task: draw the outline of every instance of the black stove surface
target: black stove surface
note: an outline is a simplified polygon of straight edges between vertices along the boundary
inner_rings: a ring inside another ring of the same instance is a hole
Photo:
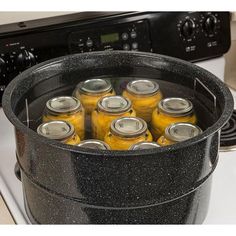
[[[236,110],[234,110],[232,115],[228,122],[226,124],[221,130],[220,147],[221,152],[222,151],[225,151],[236,150]]]

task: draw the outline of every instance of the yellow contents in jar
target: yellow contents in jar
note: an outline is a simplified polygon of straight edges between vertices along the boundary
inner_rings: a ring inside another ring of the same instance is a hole
[[[83,140],[85,135],[85,113],[83,107],[81,110],[73,114],[62,114],[58,115],[46,114],[43,116],[43,122],[51,121],[56,120],[62,120],[66,121],[70,123],[74,126],[75,130],[75,131],[79,136],[81,140]]]
[[[126,90],[125,90],[122,95],[125,97],[129,98],[131,100],[132,104],[133,107],[136,112],[137,117],[139,117],[143,119],[147,122],[150,122],[151,120],[153,110],[157,107],[157,105],[162,98],[162,94],[159,90],[156,94],[148,96],[135,95],[130,93]]]
[[[75,133],[76,134],[74,134],[69,138],[65,141],[63,143],[70,145],[78,145],[80,142],[81,141],[79,136]]]
[[[112,89],[111,91],[100,94],[84,94],[77,92],[76,92],[75,96],[80,100],[82,104],[85,109],[86,114],[91,114],[94,109],[96,108],[98,100],[103,97],[112,96],[110,95],[115,95],[115,91]]]
[[[105,135],[104,141],[110,146],[112,150],[128,150],[130,147],[132,145],[139,142],[144,141],[152,141],[153,139],[151,133],[147,130],[148,131],[144,134],[140,136],[133,138],[127,138],[113,135],[110,131]]]
[[[161,136],[157,141],[157,143],[161,146],[166,146],[171,145],[176,143],[168,139],[164,136]]]
[[[120,117],[134,117],[136,116],[136,112],[132,109],[122,114],[111,114],[100,111],[99,112],[96,108],[92,113],[91,121],[92,129],[92,135],[94,139],[97,139],[104,140],[104,138],[105,134],[109,131],[112,121]]]
[[[181,122],[185,122],[193,124],[196,124],[197,122],[196,114],[192,113],[189,115],[178,117],[173,117],[168,115],[161,112],[160,113],[157,107],[153,112],[152,116],[151,127],[151,132],[155,140],[161,136],[165,131],[165,128],[171,124],[174,123]]]

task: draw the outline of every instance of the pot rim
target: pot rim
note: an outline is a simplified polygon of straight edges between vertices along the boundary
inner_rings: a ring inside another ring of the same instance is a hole
[[[136,156],[147,158],[146,155],[150,155],[182,149],[200,142],[221,129],[224,124],[228,121],[233,111],[234,104],[232,95],[228,87],[219,79],[214,75],[206,70],[189,62],[180,59],[158,54],[143,52],[129,52],[116,50],[111,52],[107,51],[92,52],[80,54],[73,54],[56,58],[42,62],[26,70],[14,78],[8,85],[4,92],[2,102],[2,106],[5,114],[9,120],[14,126],[17,129],[42,143],[67,151],[72,151],[75,153],[79,153],[93,156],[116,158]],[[199,135],[195,137],[185,141],[168,146],[153,149],[137,150],[127,150],[123,151],[115,150],[97,150],[94,153],[94,150],[86,148],[78,147],[61,143],[57,141],[49,139],[39,135],[33,130],[29,128],[21,122],[12,110],[11,103],[12,91],[16,89],[21,82],[26,79],[27,75],[42,68],[47,65],[59,63],[74,57],[82,57],[88,59],[94,56],[98,56],[111,55],[115,56],[119,56],[122,54],[125,56],[141,57],[152,58],[158,60],[164,60],[169,63],[185,66],[195,70],[199,70],[208,77],[214,78],[214,83],[219,87],[225,98],[225,105],[221,115],[217,121]]]

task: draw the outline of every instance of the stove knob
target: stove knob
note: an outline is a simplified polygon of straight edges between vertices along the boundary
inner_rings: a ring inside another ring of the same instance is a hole
[[[217,18],[213,15],[208,15],[204,21],[203,24],[203,28],[207,34],[213,34],[215,31],[217,22]]]
[[[28,50],[23,50],[18,56],[16,61],[18,70],[21,71],[22,71],[36,64],[35,58],[33,54],[32,53],[27,51]]]
[[[196,26],[193,20],[189,19],[186,19],[184,23],[182,24],[181,31],[182,35],[186,38],[191,38],[193,36]]]
[[[6,65],[4,60],[1,58],[0,59],[0,74],[4,74],[6,69]]]

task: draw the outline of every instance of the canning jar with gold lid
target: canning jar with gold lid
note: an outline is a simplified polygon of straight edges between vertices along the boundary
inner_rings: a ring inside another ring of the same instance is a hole
[[[165,134],[158,139],[157,143],[162,146],[165,146],[177,143],[183,141],[187,140],[196,136],[202,133],[202,132],[201,128],[196,125],[195,125],[188,123],[182,122],[178,122],[180,123],[174,123],[168,126],[165,130]]]
[[[155,80],[142,79],[138,79],[129,82],[126,87],[126,90],[123,91],[123,96],[128,98],[131,100],[132,104],[137,116],[143,119],[147,122],[150,122],[153,110],[155,109],[158,103],[162,98],[162,94],[160,90],[159,85]]]
[[[196,115],[195,115],[192,102],[187,99],[176,97],[169,97],[171,98],[166,98],[161,100],[158,104],[157,108],[153,111],[151,125],[151,131],[154,138],[155,140],[159,137],[165,132],[165,128],[169,125],[173,123],[180,122],[187,122],[192,124],[196,124],[197,120]]]
[[[97,103],[99,99],[106,96],[115,95],[115,93],[111,83],[108,79],[102,79],[96,78],[98,79],[89,79],[85,81],[80,82],[76,87],[73,93],[73,97],[74,96],[80,100],[84,107],[86,112],[86,114],[91,114],[91,113],[96,107]]]
[[[103,140],[105,135],[109,130],[112,121],[120,117],[125,117],[123,116],[130,117],[135,117],[136,115],[135,111],[132,109],[132,105],[130,100],[121,96],[109,96],[100,99],[97,104],[97,108],[92,112],[91,123],[92,121],[91,127],[92,125],[92,134],[93,138]]]
[[[147,124],[143,119],[136,117],[123,117],[115,120],[111,122],[110,130],[105,136],[104,141],[110,146],[112,150],[127,150],[131,147],[130,146],[141,141],[152,141],[152,136],[148,129]]]
[[[79,144],[80,140],[79,136],[77,135],[73,126],[73,125],[65,121],[59,120],[54,120],[56,121],[51,121],[45,122],[38,126],[37,131],[38,134],[50,139],[56,140],[66,144],[75,145]]]
[[[93,139],[89,139],[87,140],[82,141],[76,146],[80,147],[93,149],[104,150],[110,150],[110,148],[108,144],[100,140]]]
[[[161,147],[158,143],[154,142],[141,141],[141,142],[134,144],[128,149],[131,150],[141,150],[150,149],[157,148]]]
[[[59,96],[51,99],[47,101],[43,116],[43,122],[54,120],[64,120],[71,123],[74,127],[76,132],[79,136],[82,141],[84,139],[85,127],[85,114],[84,109],[81,103],[77,98],[69,96]]]

